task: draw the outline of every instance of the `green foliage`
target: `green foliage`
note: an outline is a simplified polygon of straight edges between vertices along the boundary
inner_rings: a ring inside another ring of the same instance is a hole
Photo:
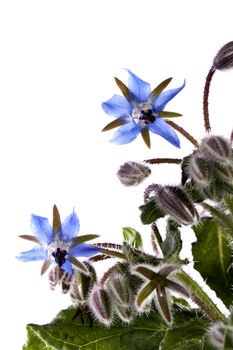
[[[178,309],[175,314],[175,325],[171,328],[167,327],[161,318],[158,313],[152,313],[148,316],[142,316],[136,319],[132,325],[126,326],[118,321],[115,322],[115,326],[108,329],[95,323],[91,328],[86,317],[83,325],[78,318],[72,321],[75,311],[72,307],[68,309],[60,312],[54,321],[46,325],[41,325],[29,324],[27,327],[28,339],[27,344],[24,345],[23,350],[40,350],[44,349],[51,350],[97,350],[154,350],[158,349],[163,350],[184,350],[188,349],[201,350],[205,344],[205,350],[211,350],[206,341],[205,336],[205,328],[210,324],[204,317],[198,318],[196,312],[189,312]]]
[[[139,232],[134,229],[130,227],[124,227],[123,230],[123,235],[124,241],[128,243],[134,247],[135,248],[142,248],[143,244],[141,236]]]
[[[164,213],[158,208],[154,199],[152,198],[145,204],[140,206],[139,209],[141,210],[141,214],[140,217],[143,224],[150,224],[152,223],[159,218],[163,217],[164,215]]]
[[[230,267],[232,263],[232,251],[230,247],[227,235],[223,229],[216,221],[211,218],[204,218],[201,223],[193,228],[197,238],[196,242],[192,244],[192,250],[194,261],[194,267],[199,271],[206,282],[216,293],[219,298],[228,306],[232,303],[233,299],[232,287],[233,283],[233,278]]]

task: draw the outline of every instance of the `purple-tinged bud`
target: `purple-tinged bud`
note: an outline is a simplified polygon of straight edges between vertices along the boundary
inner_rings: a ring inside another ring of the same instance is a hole
[[[121,305],[117,304],[115,306],[115,310],[119,318],[124,322],[128,324],[133,320],[133,310],[132,306],[125,307]]]
[[[200,188],[205,188],[209,186],[212,178],[211,168],[208,162],[202,157],[201,157],[199,152],[195,152],[190,158],[187,167],[187,172],[188,174]]]
[[[216,349],[223,349],[224,340],[225,334],[225,327],[226,327],[223,322],[219,322],[217,323],[216,323],[210,328],[208,332],[208,336],[209,340]]]
[[[89,263],[85,261],[83,263],[88,271],[88,275],[80,272],[81,271],[76,271],[70,289],[70,295],[72,302],[76,304],[83,303],[85,302],[91,289],[96,281],[96,273],[94,267]]]
[[[148,177],[151,173],[151,171],[149,167],[143,164],[131,161],[124,163],[120,168],[117,173],[117,175],[121,183],[126,186],[135,186],[143,182],[144,179]]]
[[[108,327],[110,326],[113,320],[113,309],[110,295],[106,287],[96,284],[98,285],[95,285],[91,292],[89,296],[88,303],[90,309],[94,317],[101,323]]]
[[[171,216],[177,223],[185,225],[191,225],[197,222],[199,218],[198,213],[194,205],[191,200],[188,196],[180,187],[176,186],[169,186],[155,185],[154,190],[156,205],[166,214]]]
[[[69,291],[73,280],[73,276],[68,273],[57,265],[55,267],[50,270],[48,277],[50,285],[51,290],[55,290],[55,289],[57,285],[61,285],[61,290],[63,294],[65,294]]]
[[[126,279],[123,275],[119,274],[114,274],[109,280],[109,288],[113,295],[114,299],[115,302],[120,305],[126,307],[130,304],[131,295],[131,291]]]
[[[200,151],[207,160],[220,164],[224,166],[233,165],[232,152],[231,145],[231,141],[221,136],[212,135],[204,138],[201,143],[199,149]]]
[[[219,50],[214,59],[213,64],[213,68],[220,70],[224,70],[229,69],[233,67],[233,41],[226,43],[220,50]]]

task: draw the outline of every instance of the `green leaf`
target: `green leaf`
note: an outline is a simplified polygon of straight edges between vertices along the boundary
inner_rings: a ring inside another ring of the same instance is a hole
[[[164,335],[165,327],[160,324],[163,322],[158,314],[155,314],[149,318],[145,316],[139,319],[131,326],[125,326],[120,322],[110,329],[94,324],[91,328],[86,317],[84,325],[77,317],[73,322],[72,319],[75,313],[75,309],[70,309],[62,311],[52,323],[44,326],[32,324],[27,325],[28,340],[27,344],[23,347],[23,350],[71,350],[146,350],[152,350],[159,349],[159,345]]]
[[[208,327],[208,321],[195,318],[190,320],[186,322],[183,322],[173,327],[167,331],[165,336],[161,344],[159,349],[162,350],[203,350],[204,345],[206,350],[212,350],[213,348],[207,345],[204,337],[206,330],[207,325]]]
[[[192,250],[194,261],[194,267],[199,271],[206,282],[216,293],[219,298],[228,306],[232,303],[233,299],[232,287],[233,283],[233,277],[229,269],[232,263],[232,253],[227,236],[223,229],[211,218],[204,218],[201,223],[193,228],[197,238],[196,242],[192,244]]]
[[[158,208],[154,199],[152,198],[145,204],[139,207],[140,211],[141,209],[141,213],[140,217],[143,224],[150,224],[157,220],[159,218],[163,217],[164,215],[162,211]]]
[[[83,235],[76,237],[71,241],[76,244],[78,243],[82,243],[99,237],[101,236],[94,234],[86,234],[88,235]]]
[[[172,328],[168,328],[159,314],[154,312],[147,316],[142,316],[134,321],[132,325],[127,326],[119,321],[114,323],[114,327],[108,328],[98,325],[95,321],[91,328],[87,318],[84,314],[84,324],[82,324],[79,317],[72,321],[75,312],[75,308],[70,308],[60,312],[52,323],[44,325],[28,324],[27,329],[28,339],[27,344],[24,345],[23,350],[111,350],[202,350],[204,345],[204,350],[214,350],[205,344],[204,334],[210,323],[205,319],[196,317],[197,311],[190,312],[178,310],[174,313],[175,324]]]
[[[163,254],[165,258],[169,258],[173,256],[178,257],[180,252],[182,248],[182,242],[180,234],[180,230],[178,228],[178,224],[173,221],[169,220],[167,224],[166,231],[166,236],[164,241],[162,245],[162,248]]]
[[[142,248],[143,244],[141,236],[139,232],[134,229],[130,227],[124,227],[123,230],[123,237],[125,242],[129,243],[133,247],[137,249]]]

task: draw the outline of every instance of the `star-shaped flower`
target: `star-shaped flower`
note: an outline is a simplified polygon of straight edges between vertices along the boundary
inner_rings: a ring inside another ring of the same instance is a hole
[[[82,271],[88,273],[84,265],[74,257],[90,257],[102,251],[99,248],[83,243],[84,242],[99,236],[96,235],[85,235],[77,237],[80,226],[78,217],[74,211],[61,223],[59,211],[54,204],[53,211],[53,225],[50,224],[47,218],[32,214],[31,221],[32,230],[35,235],[21,235],[20,237],[37,243],[39,245],[30,250],[25,252],[21,252],[17,258],[21,261],[25,262],[30,261],[44,260],[41,271],[41,275],[47,270],[52,263],[56,264],[71,275],[73,275],[74,271],[72,264]]]
[[[158,309],[160,313],[167,323],[171,323],[172,319],[167,292],[169,289],[177,292],[185,296],[185,297],[189,297],[189,292],[183,286],[171,279],[166,278],[179,269],[179,266],[174,264],[166,264],[156,267],[150,265],[144,264],[146,265],[137,265],[132,268],[132,273],[142,278],[145,282],[142,286],[137,293],[135,303],[137,310],[141,311],[148,302],[148,300],[151,301],[151,298],[155,296],[155,300]]]
[[[102,106],[106,113],[117,118],[106,126],[102,131],[106,131],[119,126],[111,141],[116,144],[126,144],[132,142],[141,132],[143,139],[148,147],[150,147],[150,142],[149,131],[159,135],[175,146],[180,148],[180,142],[178,137],[174,130],[162,119],[164,118],[177,117],[182,115],[174,112],[164,111],[165,105],[185,87],[185,81],[180,87],[163,92],[172,79],[172,78],[167,79],[164,81],[151,91],[150,84],[144,81],[139,78],[128,69],[129,77],[128,87],[121,81],[117,78],[114,79],[124,96],[115,95],[109,100],[103,103]]]

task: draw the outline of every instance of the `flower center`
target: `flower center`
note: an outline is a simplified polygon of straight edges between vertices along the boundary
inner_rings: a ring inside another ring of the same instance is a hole
[[[63,265],[66,260],[65,257],[67,255],[67,251],[65,250],[63,250],[58,247],[52,254],[55,259],[55,261],[58,265],[60,267]]]
[[[139,125],[143,127],[154,122],[156,119],[157,115],[153,113],[152,106],[149,104],[147,104],[143,103],[145,104],[140,104],[135,107],[132,112],[132,116],[135,122]]]

